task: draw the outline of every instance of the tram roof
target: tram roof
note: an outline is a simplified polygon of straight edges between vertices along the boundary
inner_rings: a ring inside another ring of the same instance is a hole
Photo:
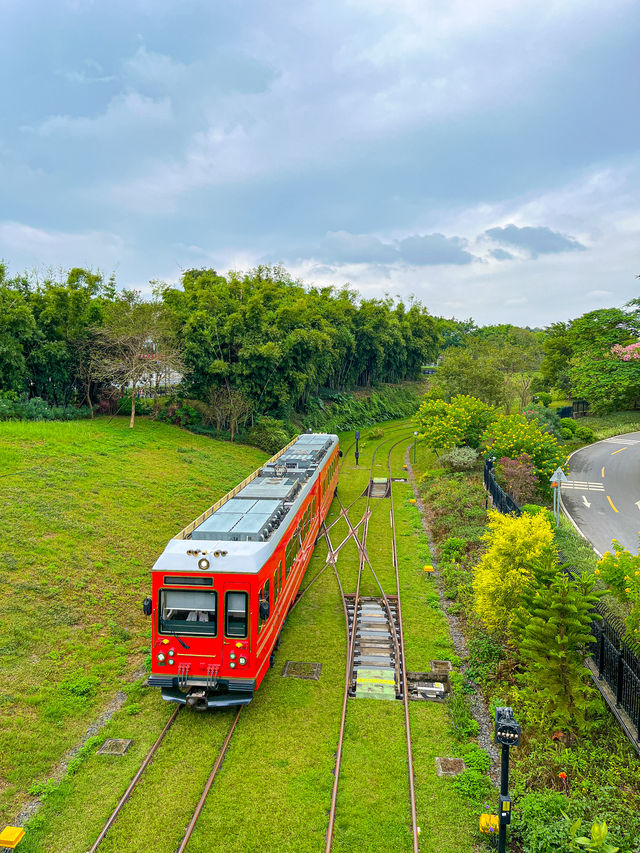
[[[206,571],[216,573],[257,573],[272,554],[316,481],[322,463],[338,444],[337,436],[330,434],[303,434],[210,509],[169,543],[154,565],[153,571],[168,572],[192,572],[198,568],[198,560],[205,556],[211,566]]]

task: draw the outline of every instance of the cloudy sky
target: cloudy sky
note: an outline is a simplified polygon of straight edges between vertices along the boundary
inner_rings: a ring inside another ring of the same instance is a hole
[[[640,291],[640,152],[639,78],[640,6],[636,0],[375,0],[226,0],[0,0],[0,255],[14,272],[83,265],[115,273],[119,285],[145,289],[152,278],[175,282],[186,268],[246,269],[258,263],[281,263],[309,283],[353,284],[364,296],[415,294],[435,314],[538,326],[598,307],[620,305]]]

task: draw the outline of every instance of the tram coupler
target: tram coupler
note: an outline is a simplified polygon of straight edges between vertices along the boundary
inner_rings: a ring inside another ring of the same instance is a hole
[[[186,705],[190,710],[201,711],[207,711],[209,706],[207,698],[207,693],[205,689],[192,688],[187,695],[186,700]]]

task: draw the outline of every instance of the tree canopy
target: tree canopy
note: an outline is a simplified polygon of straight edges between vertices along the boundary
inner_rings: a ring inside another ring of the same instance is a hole
[[[94,399],[101,389],[117,384],[131,388],[141,380],[138,369],[115,370],[114,349],[126,326],[138,326],[143,338],[133,349],[147,357],[159,351],[150,344],[161,335],[164,352],[182,353],[183,392],[210,405],[213,399],[224,406],[229,427],[250,413],[281,417],[303,410],[322,389],[338,391],[418,378],[422,365],[436,359],[439,339],[436,322],[417,300],[364,299],[348,288],[310,287],[296,280],[280,267],[259,267],[244,274],[232,272],[224,276],[209,268],[184,271],[179,286],[156,285],[156,299],[127,301],[129,291],[116,291],[114,282],[86,269],[74,268],[61,278],[50,276],[41,281],[28,276],[8,277],[5,266],[0,265],[0,390],[37,397],[57,405]]]

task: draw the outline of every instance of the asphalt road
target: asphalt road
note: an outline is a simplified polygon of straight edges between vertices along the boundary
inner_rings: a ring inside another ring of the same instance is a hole
[[[570,456],[568,481],[561,486],[561,500],[566,513],[575,523],[600,554],[610,550],[614,538],[634,554],[638,554],[640,523],[640,431],[611,438],[582,448]]]

